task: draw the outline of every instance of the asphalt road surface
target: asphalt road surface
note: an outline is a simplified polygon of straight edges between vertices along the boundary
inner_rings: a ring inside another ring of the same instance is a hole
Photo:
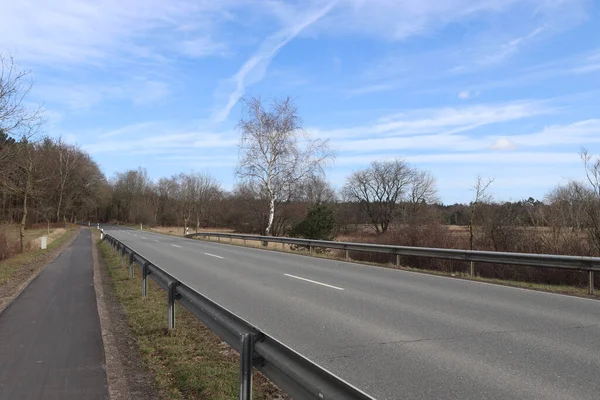
[[[11,305],[0,314],[0,400],[97,400],[108,399],[107,381],[104,367],[104,355],[93,281],[93,270],[90,231],[85,229],[67,249],[41,272]]]
[[[379,399],[516,399],[573,400],[600,399],[600,301],[592,300],[349,263],[175,237],[140,231],[105,228],[105,231],[165,269],[174,276],[334,373]]]

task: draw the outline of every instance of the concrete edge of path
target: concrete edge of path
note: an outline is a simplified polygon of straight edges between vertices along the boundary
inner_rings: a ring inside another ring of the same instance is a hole
[[[25,280],[16,286],[16,289],[7,296],[0,299],[0,314],[17,299],[20,295],[29,285],[34,279],[36,279],[44,268],[51,263],[66,249],[74,242],[81,232],[80,228],[68,241],[64,243],[50,255],[48,259],[39,262],[39,265],[36,265],[30,276]]]
[[[143,366],[137,346],[129,330],[125,313],[121,305],[113,292],[107,273],[106,267],[100,257],[94,234],[92,234],[93,279],[105,358],[105,369],[107,378],[109,395],[110,400],[156,400],[161,398],[156,390],[154,376]]]

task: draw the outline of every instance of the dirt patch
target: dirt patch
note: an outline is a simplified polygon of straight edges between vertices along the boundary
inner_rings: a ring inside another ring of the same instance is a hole
[[[0,286],[0,313],[15,299],[16,299],[32,280],[35,279],[44,267],[51,262],[65,249],[73,242],[80,232],[79,229],[64,243],[58,247],[41,254],[40,256],[30,257],[24,260],[22,265],[10,277],[10,279]]]
[[[156,379],[143,365],[135,340],[132,336],[128,327],[126,315],[121,304],[117,299],[110,284],[110,279],[107,274],[106,267],[99,256],[96,241],[100,238],[96,232],[92,237],[94,273],[94,283],[105,354],[105,363],[110,400],[149,400],[160,399],[154,383]]]

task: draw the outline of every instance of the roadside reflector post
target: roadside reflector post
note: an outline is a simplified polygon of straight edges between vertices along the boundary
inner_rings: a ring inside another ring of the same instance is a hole
[[[472,277],[476,276],[475,275],[475,265],[473,261],[471,261],[470,264],[470,270],[469,275]]]
[[[396,267],[398,267],[399,269],[400,265],[400,254],[396,254]]]
[[[590,270],[589,273],[589,294],[592,295],[594,294],[594,271]]]

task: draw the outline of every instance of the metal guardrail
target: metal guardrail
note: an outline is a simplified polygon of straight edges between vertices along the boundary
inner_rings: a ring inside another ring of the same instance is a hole
[[[120,256],[122,265],[128,264],[130,276],[133,278],[136,264],[140,267],[142,278],[142,297],[147,295],[148,276],[168,293],[168,302],[167,317],[169,329],[175,329],[175,301],[179,303],[193,314],[214,333],[240,354],[240,377],[239,400],[251,400],[252,386],[252,366],[259,370],[295,400],[374,400],[374,398],[356,388],[268,335],[228,310],[178,280],[163,269],[106,232],[102,231],[100,236],[109,243]]]
[[[210,239],[210,237],[248,240],[260,241],[266,244],[270,242],[308,247],[310,254],[314,247],[344,250],[346,260],[350,260],[349,251],[356,251],[384,253],[396,256],[396,266],[400,266],[400,256],[413,256],[465,261],[471,263],[475,262],[542,267],[588,271],[588,294],[594,294],[594,271],[600,271],[600,257],[592,257],[556,255],[483,251],[399,246],[383,245],[360,243],[327,241],[282,237],[209,232],[202,232],[185,235],[186,238],[203,237]],[[473,264],[471,264],[470,274],[474,276]]]

